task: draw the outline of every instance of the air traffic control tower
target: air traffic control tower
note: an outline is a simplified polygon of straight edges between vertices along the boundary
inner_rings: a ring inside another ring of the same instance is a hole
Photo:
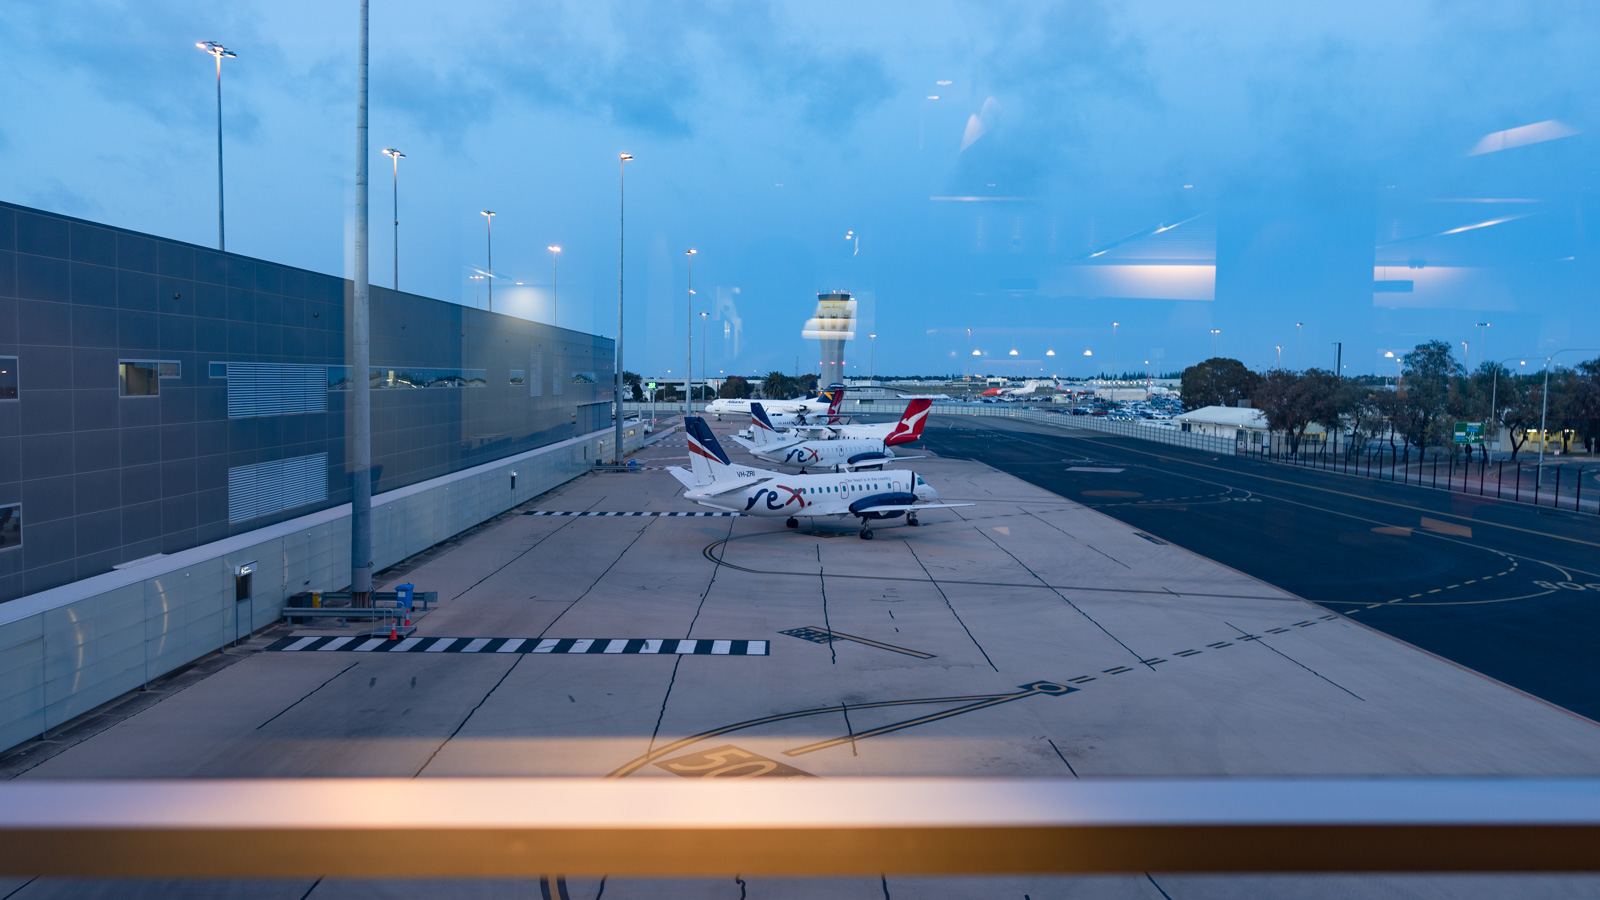
[[[820,386],[844,382],[845,368],[845,342],[854,338],[853,323],[857,303],[848,292],[819,293],[815,313],[805,326],[801,336],[820,340]]]

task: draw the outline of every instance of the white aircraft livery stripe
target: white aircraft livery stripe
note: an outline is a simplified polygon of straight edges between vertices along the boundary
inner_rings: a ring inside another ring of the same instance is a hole
[[[285,652],[342,650],[375,653],[417,652],[482,654],[499,653],[539,653],[557,655],[602,655],[635,654],[732,656],[770,656],[770,643],[764,640],[714,639],[571,638],[560,639],[412,637],[401,639],[312,636],[282,638],[265,648],[270,651]]]

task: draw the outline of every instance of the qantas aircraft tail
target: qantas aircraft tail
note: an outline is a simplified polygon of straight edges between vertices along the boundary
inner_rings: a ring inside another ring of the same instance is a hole
[[[893,446],[911,442],[920,438],[924,425],[931,409],[932,400],[927,398],[918,398],[910,401],[902,417],[885,438],[885,446]]]

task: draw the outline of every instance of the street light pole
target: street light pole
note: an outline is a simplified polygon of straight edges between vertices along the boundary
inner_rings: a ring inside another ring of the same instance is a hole
[[[1116,342],[1117,328],[1119,323],[1113,321],[1113,334],[1111,360],[1111,376],[1114,381],[1117,377],[1116,358]]]
[[[552,253],[552,325],[558,327],[557,264],[561,247],[557,245],[547,246],[547,250]]]
[[[1542,402],[1540,436],[1540,449],[1536,479],[1536,484],[1542,484],[1542,470],[1546,445],[1548,441],[1546,432],[1547,422],[1549,371],[1551,363],[1556,356],[1566,352],[1595,352],[1596,348],[1565,348],[1548,355],[1545,361],[1544,383],[1541,400]]]
[[[1302,357],[1303,345],[1303,323],[1296,322],[1297,334],[1297,357],[1296,355],[1297,371],[1303,372],[1303,361]],[[1280,349],[1280,360],[1281,358],[1281,347]]]
[[[213,56],[216,62],[217,155],[218,159],[217,173],[218,177],[218,222],[219,230],[218,247],[219,251],[225,251],[223,171],[222,110],[221,101],[222,79],[222,58],[236,58],[237,54],[215,41],[198,42],[196,46]]]
[[[487,285],[487,303],[488,311],[493,312],[492,292],[493,288],[492,259],[492,218],[497,214],[490,210],[483,210],[479,213],[486,217],[486,231],[487,265],[486,275]]]
[[[875,342],[876,334],[869,334],[869,384],[875,384]]]
[[[1220,331],[1219,329],[1212,329],[1210,332],[1213,338],[1213,358],[1217,358],[1218,353],[1217,344]]]
[[[382,152],[393,160],[393,224],[394,262],[394,289],[398,292],[398,160],[405,157],[405,153],[393,148],[385,148]]]
[[[1490,327],[1491,323],[1484,322],[1475,324],[1480,330],[1480,369],[1483,363],[1486,347],[1486,328]]]
[[[625,204],[625,163],[635,158],[630,154],[622,152],[619,156],[619,277],[617,334],[615,347],[614,428],[614,464],[621,465],[623,457],[623,337],[624,315],[624,270]]]
[[[1275,345],[1277,352],[1277,368],[1281,370],[1282,356],[1282,351],[1283,349],[1281,345]]]
[[[692,304],[694,293],[692,286],[692,266],[693,256],[697,254],[697,250],[692,248],[684,252],[688,261],[688,292],[686,320],[686,354],[685,391],[684,395],[686,416],[692,414],[691,392],[692,388],[692,325],[693,315]]]
[[[706,311],[700,311],[700,315],[702,323],[702,381],[707,383],[706,352],[706,325],[708,314]],[[708,384],[704,385],[708,387]]]
[[[364,608],[372,606],[371,467],[370,354],[370,298],[368,246],[368,76],[369,0],[360,0],[358,74],[358,103],[356,123],[356,162],[352,336],[352,437],[350,445],[352,488],[351,541],[351,606]]]

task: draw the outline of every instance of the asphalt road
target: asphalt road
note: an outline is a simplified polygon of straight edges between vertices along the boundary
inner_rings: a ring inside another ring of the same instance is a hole
[[[999,419],[975,421],[940,419],[923,432],[927,448],[940,455],[978,460],[1067,498],[1083,503],[1151,534],[1323,605],[1346,616],[1584,716],[1600,721],[1600,535],[1600,516],[1559,511],[1264,462],[1216,456],[1162,444],[1080,430],[1043,428]]]

